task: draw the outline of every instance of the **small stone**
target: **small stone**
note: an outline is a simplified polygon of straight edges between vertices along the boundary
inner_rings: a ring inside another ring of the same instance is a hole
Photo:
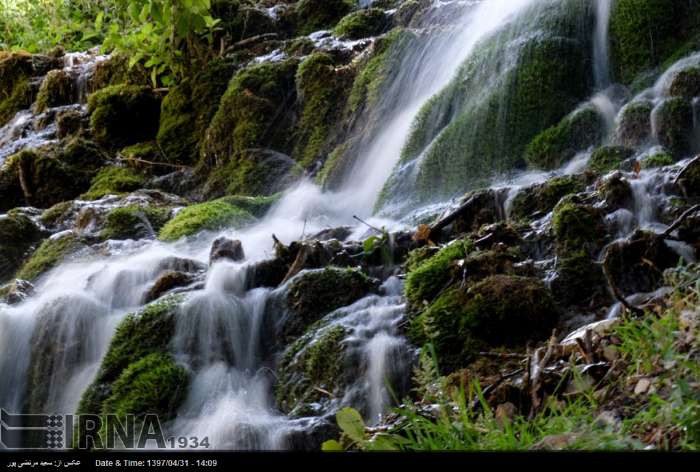
[[[35,294],[35,289],[34,285],[29,282],[25,280],[17,279],[12,284],[7,294],[6,299],[7,304],[11,305],[15,305],[20,303],[29,297]]]
[[[651,380],[647,378],[641,378],[637,383],[634,390],[634,394],[636,395],[640,395],[645,393],[649,391],[651,386]]]
[[[210,265],[220,260],[225,259],[235,262],[239,262],[245,259],[245,255],[242,244],[240,240],[233,240],[223,237],[217,239],[213,242],[210,254]]]
[[[616,361],[619,357],[619,352],[618,350],[615,346],[609,345],[603,349],[603,355],[605,359],[611,362]]]
[[[517,412],[517,408],[513,403],[509,402],[504,402],[506,403],[499,404],[496,409],[495,416],[498,423],[502,426],[505,424],[510,423],[515,416]]]
[[[149,290],[144,297],[144,303],[149,303],[159,298],[169,291],[175,288],[188,286],[195,280],[191,274],[175,271],[167,271],[160,276]]]

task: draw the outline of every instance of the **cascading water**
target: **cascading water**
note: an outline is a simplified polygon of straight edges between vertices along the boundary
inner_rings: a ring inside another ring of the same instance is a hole
[[[464,12],[439,32],[425,32],[401,51],[396,74],[377,107],[384,110],[377,131],[363,136],[358,158],[336,194],[325,193],[306,180],[289,190],[259,223],[243,230],[201,235],[194,239],[171,244],[147,241],[108,245],[86,259],[65,263],[47,274],[36,286],[39,294],[15,306],[0,305],[0,407],[13,411],[75,413],[80,395],[91,384],[117,325],[127,313],[138,310],[146,293],[162,271],[184,261],[205,271],[212,240],[222,235],[241,240],[247,259],[241,263],[217,262],[209,266],[203,286],[187,292],[177,311],[174,336],[168,347],[178,364],[184,366],[191,376],[187,394],[174,419],[165,426],[172,436],[208,437],[212,447],[224,449],[281,449],[303,445],[303,437],[338,407],[350,404],[363,410],[370,423],[377,423],[410,376],[412,353],[399,328],[406,312],[400,280],[390,277],[377,292],[331,314],[323,330],[342,327],[347,357],[358,369],[341,398],[334,398],[315,413],[291,419],[276,410],[272,389],[274,367],[281,347],[275,345],[275,331],[286,322],[286,312],[275,302],[285,295],[293,279],[277,289],[246,289],[249,267],[272,256],[271,234],[288,243],[327,228],[353,223],[352,215],[370,216],[383,187],[391,175],[414,175],[433,142],[439,140],[442,130],[433,135],[423,152],[411,162],[401,163],[401,154],[420,110],[449,84],[486,38],[513,24],[537,0],[486,0],[463,2]],[[36,118],[26,110],[0,131],[0,160],[21,149],[53,139],[53,130],[45,137],[24,127]],[[594,40],[595,83],[600,91],[610,83],[607,34],[611,0],[598,0]],[[652,205],[643,199],[662,185],[649,173],[632,185],[637,206],[634,213],[641,226],[655,222]],[[517,67],[516,54],[503,54],[496,58],[486,57],[484,76],[475,92],[491,92],[499,75]],[[540,34],[535,16],[508,34],[506,45],[515,50]],[[85,78],[95,60],[72,54],[65,66],[77,72],[81,101],[85,95]],[[519,188],[546,180],[551,173],[521,173],[518,178],[495,186],[509,185],[512,200]],[[620,105],[607,94],[589,100],[604,116],[614,116]],[[584,150],[557,172],[562,175],[578,173],[585,165],[590,153]],[[368,223],[392,230],[403,227],[402,222],[370,217]],[[414,204],[399,184],[393,196]],[[367,228],[355,226],[349,239],[361,239]],[[94,203],[77,202],[86,206],[111,205],[110,197]],[[444,14],[436,7],[433,20]]]

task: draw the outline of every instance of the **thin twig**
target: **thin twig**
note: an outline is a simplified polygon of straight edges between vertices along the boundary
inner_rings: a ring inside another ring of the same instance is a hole
[[[380,234],[384,232],[384,231],[368,223],[357,216],[353,214],[353,218],[363,224],[367,226],[371,229],[380,233]]]
[[[677,219],[670,225],[668,229],[661,234],[661,238],[665,239],[669,238],[672,232],[676,230],[685,220],[693,214],[700,211],[700,204],[695,205],[687,210]]]

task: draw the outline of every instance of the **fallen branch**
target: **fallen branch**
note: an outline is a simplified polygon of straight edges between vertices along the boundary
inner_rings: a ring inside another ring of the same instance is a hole
[[[694,164],[700,160],[700,155],[698,155],[691,160],[679,173],[674,180],[674,184],[678,184],[684,175]]]
[[[230,46],[225,49],[224,54],[234,51],[238,49],[242,49],[247,47],[258,42],[272,39],[276,39],[279,35],[276,33],[265,33],[256,36],[239,41]]]
[[[669,238],[672,232],[674,231],[689,217],[700,210],[700,204],[698,204],[685,211],[680,217],[673,222],[665,232],[661,234],[661,238],[665,239]]]
[[[383,230],[376,227],[363,220],[357,216],[353,214],[353,218],[359,222],[367,226],[371,229],[381,234],[385,232]]]

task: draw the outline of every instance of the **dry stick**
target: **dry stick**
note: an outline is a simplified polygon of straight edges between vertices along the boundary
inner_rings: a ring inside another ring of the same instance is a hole
[[[296,258],[285,277],[280,285],[282,285],[301,271],[308,257],[308,246],[302,245],[298,253]]]
[[[380,233],[380,234],[384,232],[380,229],[368,223],[357,216],[353,214],[353,218],[363,224],[367,226],[371,229]]]
[[[661,234],[661,238],[666,239],[670,237],[671,233],[677,229],[685,220],[693,214],[700,211],[700,204],[698,204],[685,211],[677,220],[673,222],[665,232]]]
[[[605,262],[608,258],[612,246],[609,246],[606,250],[606,252],[602,266],[603,272],[606,278],[608,285],[614,296],[625,308],[636,316],[641,318],[644,314],[644,311],[628,302],[626,298],[619,288],[615,284],[610,273],[606,263]]]

